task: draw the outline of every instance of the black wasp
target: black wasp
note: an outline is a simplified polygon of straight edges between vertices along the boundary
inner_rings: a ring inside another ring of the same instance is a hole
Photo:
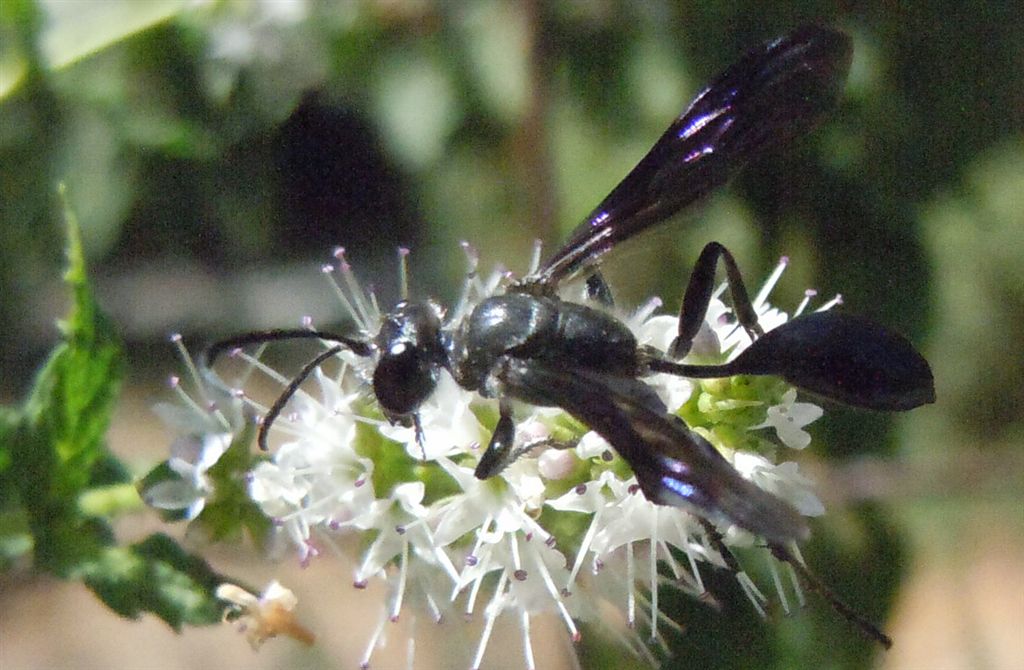
[[[597,268],[598,259],[617,244],[662,221],[721,186],[745,164],[786,141],[809,132],[838,99],[850,64],[853,48],[846,34],[813,25],[756,48],[718,76],[667,130],[631,172],[574,231],[567,243],[536,270],[500,294],[483,300],[455,322],[445,321],[432,302],[404,300],[384,315],[379,332],[371,340],[312,330],[272,330],[251,333],[216,343],[205,353],[208,365],[226,351],[246,345],[282,339],[313,338],[332,345],[304,367],[271,408],[260,427],[259,442],[264,449],[270,425],[306,377],[324,361],[345,349],[375,361],[371,388],[387,418],[419,425],[417,410],[434,389],[440,375],[447,372],[461,387],[498,400],[501,418],[475,470],[478,478],[492,477],[516,456],[511,400],[561,408],[605,438],[630,465],[646,498],[657,503],[685,507],[711,523],[733,523],[764,538],[779,558],[795,563],[785,546],[808,535],[807,525],[794,508],[740,476],[712,445],[668,411],[643,378],[658,372],[701,378],[747,375],[776,375],[812,394],[853,406],[877,410],[906,410],[934,401],[932,373],[926,361],[906,339],[874,323],[833,310],[801,316],[763,333],[732,254],[719,243],[708,243],[698,259],[684,295],[675,342],[667,353],[640,346],[629,328],[600,307],[612,298]],[[754,343],[730,363],[714,367],[679,363],[689,350],[710,303],[718,261],[723,261],[737,319]],[[572,277],[586,278],[589,304],[566,301],[557,295],[560,283]]]

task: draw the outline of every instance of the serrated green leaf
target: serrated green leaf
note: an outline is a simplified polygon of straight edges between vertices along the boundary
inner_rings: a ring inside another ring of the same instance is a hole
[[[111,547],[99,553],[97,558],[84,566],[83,579],[102,601],[121,616],[134,619],[147,612],[153,613],[178,632],[185,625],[207,625],[221,622],[223,607],[214,596],[217,585],[228,580],[217,573],[203,560],[185,552],[170,538],[162,534],[156,534],[130,547]]]
[[[61,498],[77,495],[90,481],[93,465],[106,454],[103,440],[118,393],[123,364],[121,347],[112,325],[99,310],[87,280],[81,242],[76,221],[69,210],[67,216],[68,238],[68,267],[64,278],[72,292],[73,303],[69,315],[61,324],[64,341],[56,347],[38,375],[25,407],[32,450],[19,456],[28,459],[26,466],[36,478],[35,486],[45,485],[50,495]]]
[[[124,467],[107,452],[103,440],[118,392],[122,363],[121,349],[111,325],[100,313],[88,285],[82,248],[75,218],[67,211],[68,241],[68,267],[64,277],[72,293],[72,308],[61,326],[63,338],[37,375],[29,396],[19,414],[9,410],[3,422],[3,443],[11,465],[3,480],[3,498],[22,505],[33,544],[36,567],[65,578],[75,576],[85,561],[91,560],[113,542],[113,534],[104,519],[88,517],[79,506],[80,496],[92,486],[117,484],[128,480]]]

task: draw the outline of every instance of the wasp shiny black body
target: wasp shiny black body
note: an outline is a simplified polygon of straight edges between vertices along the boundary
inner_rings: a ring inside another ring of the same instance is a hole
[[[934,400],[932,375],[928,364],[906,339],[871,322],[833,310],[800,316],[767,333],[763,332],[733,256],[720,243],[709,243],[698,259],[684,295],[676,340],[667,352],[640,346],[629,328],[598,305],[559,298],[559,284],[573,277],[585,278],[592,302],[608,302],[611,294],[598,271],[598,260],[616,245],[661,222],[719,187],[745,164],[793,138],[809,132],[838,100],[852,56],[850,38],[828,28],[806,27],[753,50],[716,78],[668,129],[632,171],[572,233],[567,243],[531,274],[447,321],[433,303],[404,300],[384,315],[377,335],[365,339],[312,330],[272,330],[252,333],[218,342],[206,352],[207,365],[235,347],[281,339],[312,338],[330,345],[301,371],[270,409],[261,426],[259,440],[265,449],[268,428],[304,379],[324,361],[344,350],[373,359],[372,392],[388,419],[411,422],[420,430],[417,410],[434,390],[440,375],[449,373],[462,388],[499,401],[498,424],[475,469],[480,479],[496,475],[516,456],[512,401],[561,408],[605,438],[632,467],[644,496],[655,503],[684,507],[712,523],[733,523],[763,538],[780,558],[792,561],[787,544],[807,537],[808,527],[795,508],[740,476],[713,446],[667,410],[644,378],[658,372],[706,379],[740,374],[781,376],[796,387],[827,399],[874,410],[906,410]],[[717,367],[681,363],[696,336],[712,296],[716,266],[723,262],[737,320],[754,342],[733,361]]]

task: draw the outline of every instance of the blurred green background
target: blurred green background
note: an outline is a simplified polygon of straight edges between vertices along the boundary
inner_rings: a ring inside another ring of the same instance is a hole
[[[721,615],[689,602],[668,605],[688,632],[670,639],[676,663],[726,667],[1023,667],[1024,644],[1013,626],[1024,620],[1024,126],[1024,15],[1018,3],[789,3],[669,1],[449,2],[382,0],[377,2],[121,0],[1,0],[0,13],[0,394],[18,397],[57,335],[52,320],[62,312],[60,181],[79,217],[100,299],[130,344],[130,381],[111,443],[140,469],[162,457],[160,426],[143,408],[161,377],[175,365],[165,336],[180,330],[191,343],[246,329],[296,324],[306,314],[327,325],[339,312],[318,271],[336,245],[344,245],[360,277],[371,278],[385,302],[395,294],[395,247],[410,246],[413,291],[450,300],[465,268],[458,241],[473,242],[485,261],[524,271],[534,238],[550,249],[618,182],[707,80],[744,50],[811,20],[837,25],[855,38],[855,60],[841,108],[814,134],[758,162],[702,208],[616,252],[607,264],[614,290],[626,305],[656,293],[674,309],[700,246],[715,238],[733,249],[752,284],[785,253],[792,262],[772,302],[795,306],[807,286],[843,295],[847,308],[908,333],[926,352],[935,372],[939,402],[898,419],[834,409],[816,429],[814,454],[802,455],[831,511],[806,551],[809,563],[843,596],[876,620],[889,620],[898,647],[884,657],[812,596],[810,610],[766,627],[734,594],[730,577],[716,580],[727,609]],[[0,594],[6,612],[29,598],[61,598],[60,587],[23,577],[5,579]],[[355,663],[327,643],[314,656],[280,657],[314,668]],[[0,653],[3,667],[44,667],[28,641],[21,655],[7,642]],[[169,642],[151,628],[169,668],[190,643],[222,649],[202,637]],[[587,637],[583,667],[609,667],[616,655]],[[562,667],[564,648],[556,644],[539,667]],[[520,667],[516,654],[492,653],[493,667]],[[73,667],[71,658],[47,657],[47,667]],[[114,621],[113,637],[143,625]],[[47,632],[51,613],[41,612],[34,630]],[[92,618],[114,616],[82,599]],[[350,591],[340,571],[338,603]],[[320,637],[346,636],[343,624]],[[12,615],[0,633],[13,636]]]

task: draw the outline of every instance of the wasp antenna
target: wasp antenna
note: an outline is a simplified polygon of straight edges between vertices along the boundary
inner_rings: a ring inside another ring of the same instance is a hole
[[[407,261],[410,251],[407,247],[398,247],[399,269],[399,290],[401,300],[408,300],[409,296],[408,265]]]
[[[257,443],[261,450],[269,451],[268,437],[270,429],[286,405],[297,392],[302,383],[326,360],[341,352],[344,347],[339,345],[330,348],[317,356],[304,366],[296,376],[292,379],[267,412],[260,423],[257,439]]]
[[[356,355],[362,357],[371,356],[373,349],[370,342],[334,333],[304,329],[273,329],[262,331],[256,331],[218,341],[206,348],[200,355],[200,368],[204,370],[210,370],[221,355],[246,346],[264,344],[271,342],[298,339],[314,339],[337,344],[349,349]]]

